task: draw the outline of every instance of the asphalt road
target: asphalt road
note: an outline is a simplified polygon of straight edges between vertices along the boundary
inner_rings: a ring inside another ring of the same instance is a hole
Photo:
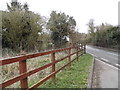
[[[92,46],[87,45],[86,48],[86,52],[92,54],[95,58],[95,64],[93,78],[93,88],[119,88],[118,90],[120,90],[120,85],[119,84],[120,82],[118,78],[120,74],[120,64],[118,62],[119,58],[118,57],[118,53],[116,52],[105,49]]]
[[[99,48],[92,46],[87,45],[86,48],[86,52],[92,54],[93,55],[99,59],[104,61],[114,66],[119,67],[120,67],[120,63],[118,63],[118,59],[119,61],[118,57],[118,53],[113,51],[110,51],[105,49]]]

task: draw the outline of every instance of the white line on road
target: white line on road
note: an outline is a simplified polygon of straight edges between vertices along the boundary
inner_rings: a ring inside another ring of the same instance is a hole
[[[116,64],[116,66],[120,66],[119,64]]]
[[[107,62],[109,62],[107,59],[103,58],[100,58]]]
[[[88,53],[95,57],[97,57],[97,56],[91,53]]]
[[[112,65],[110,65],[109,63],[106,62],[109,62],[107,59],[103,58],[100,58],[105,61],[107,61],[105,62],[104,62],[96,58],[97,60],[103,63],[108,65],[109,66],[114,68],[120,70],[120,69]],[[97,56],[91,53],[88,53],[95,57],[97,57]],[[115,64],[119,66],[120,66],[119,64]]]
[[[114,53],[108,52],[106,53],[117,56],[119,55]]]
[[[107,63],[100,60],[96,58],[96,60],[97,60],[111,67],[115,69],[120,70],[120,69],[119,69],[116,67]]]

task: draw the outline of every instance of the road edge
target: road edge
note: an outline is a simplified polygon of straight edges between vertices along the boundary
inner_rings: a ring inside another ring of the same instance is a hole
[[[95,63],[95,58],[92,54],[93,58],[92,65],[89,72],[90,72],[89,75],[89,77],[87,81],[87,88],[92,88],[93,78],[94,69]],[[90,55],[91,55],[91,54],[90,53]]]
[[[97,46],[90,45],[88,46],[92,46],[99,49],[102,49],[110,51],[117,52],[118,54],[118,49],[109,48],[105,47]]]

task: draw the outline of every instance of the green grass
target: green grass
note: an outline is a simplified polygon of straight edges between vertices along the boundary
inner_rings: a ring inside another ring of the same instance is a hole
[[[56,76],[56,82],[54,85],[51,81],[51,79],[42,84],[39,88],[86,88],[87,82],[89,75],[89,71],[92,64],[92,56],[88,54],[84,54],[84,55],[80,57],[78,61],[76,61],[72,62],[70,69],[66,68],[67,69],[62,70],[62,72],[58,73]]]

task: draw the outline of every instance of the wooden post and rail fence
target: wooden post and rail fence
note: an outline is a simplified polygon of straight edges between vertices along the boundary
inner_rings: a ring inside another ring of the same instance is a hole
[[[46,52],[42,52],[33,54],[25,55],[17,57],[5,59],[0,61],[0,65],[1,64],[0,66],[3,66],[9,64],[17,62],[19,62],[19,72],[20,74],[18,76],[14,77],[11,79],[0,84],[0,85],[2,88],[6,88],[6,87],[11,85],[19,81],[20,81],[21,88],[27,89],[31,89],[36,88],[49,79],[52,78],[52,82],[55,83],[56,79],[56,74],[60,71],[67,66],[70,67],[70,63],[77,59],[77,61],[79,57],[80,56],[84,53],[85,53],[86,47],[85,49],[85,45],[81,45],[79,46],[66,48],[60,49],[51,50]],[[29,71],[27,71],[27,59],[29,59],[45,55],[49,55],[47,54],[51,54],[51,63],[45,65],[33,70]],[[52,73],[47,76],[32,86],[30,87],[28,87],[28,77],[36,73],[49,67],[52,66]],[[64,51],[66,50],[68,51],[68,55],[60,59],[56,60],[55,59],[55,53]],[[66,59],[67,57],[68,59],[68,63],[63,66],[57,70],[55,70],[55,64]],[[72,60],[71,61],[71,56],[73,55],[76,54],[76,57]],[[73,49],[76,50],[74,53],[71,53],[72,48]],[[82,53],[79,56],[79,53],[80,52],[82,52],[84,52]]]

